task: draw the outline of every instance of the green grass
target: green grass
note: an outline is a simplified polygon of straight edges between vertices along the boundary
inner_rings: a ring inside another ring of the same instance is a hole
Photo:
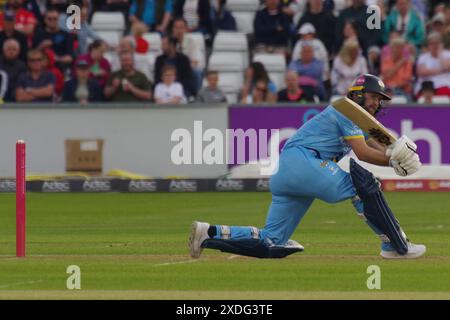
[[[316,200],[292,238],[305,245],[305,251],[280,260],[265,260],[241,257],[206,249],[200,260],[191,260],[188,255],[187,242],[192,220],[202,220],[218,224],[263,226],[270,199],[270,193],[243,193],[137,194],[56,194],[30,193],[27,200],[27,258],[15,259],[15,198],[13,194],[0,194],[0,299],[39,298],[60,299],[96,298],[205,299],[317,299],[371,299],[386,298],[409,299],[450,299],[450,226],[449,195],[445,193],[391,193],[386,195],[392,208],[410,238],[415,242],[427,244],[427,255],[422,259],[403,261],[385,261],[379,255],[379,243],[377,238],[357,216],[349,202],[332,205]],[[66,290],[66,270],[69,265],[78,265],[81,269],[81,291]],[[381,290],[368,290],[366,284],[369,275],[366,271],[369,265],[378,265],[381,269]]]

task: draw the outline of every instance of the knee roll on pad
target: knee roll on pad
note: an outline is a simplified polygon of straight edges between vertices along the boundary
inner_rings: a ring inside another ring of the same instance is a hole
[[[298,248],[288,247],[273,245],[268,244],[266,241],[258,239],[229,240],[217,239],[206,239],[202,244],[202,248],[207,248],[219,250],[223,252],[259,258],[283,258],[289,255],[303,250]]]
[[[359,165],[352,159],[350,159],[350,174],[357,193],[364,205],[364,214],[367,220],[388,236],[391,246],[400,254],[406,254],[408,250],[407,240],[403,233],[397,220],[390,209],[386,201],[380,188],[380,184],[371,173]]]

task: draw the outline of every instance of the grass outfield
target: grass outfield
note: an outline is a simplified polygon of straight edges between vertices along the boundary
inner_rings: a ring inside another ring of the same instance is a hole
[[[414,242],[427,244],[427,255],[420,260],[386,261],[379,256],[379,243],[375,235],[357,216],[349,202],[332,205],[316,200],[292,238],[305,245],[305,251],[280,260],[264,260],[237,256],[206,249],[200,260],[189,259],[187,244],[191,222],[196,219],[215,223],[263,226],[270,199],[270,193],[230,193],[138,194],[56,194],[30,193],[27,200],[27,258],[15,259],[15,198],[13,194],[0,194],[0,299],[248,299],[450,299],[450,210],[448,193],[387,193],[388,201],[408,235]],[[68,265],[78,265],[81,269],[81,290],[66,290],[67,270]],[[368,290],[366,284],[369,275],[366,271],[369,265],[378,265],[381,269],[381,290]]]

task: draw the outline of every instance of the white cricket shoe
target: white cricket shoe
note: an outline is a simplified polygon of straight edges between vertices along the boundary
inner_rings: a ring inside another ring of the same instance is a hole
[[[304,247],[296,241],[291,239],[290,239],[286,242],[285,247],[288,248],[294,248],[300,250],[298,251],[303,251],[304,249]]]
[[[421,244],[415,244],[408,242],[408,251],[405,255],[401,255],[399,254],[395,251],[388,251],[382,250],[380,254],[383,258],[388,259],[415,259],[420,257],[425,254],[426,250],[426,246]]]
[[[208,230],[210,226],[208,223],[200,222],[196,221],[192,223],[191,228],[191,232],[190,236],[189,241],[190,254],[192,258],[199,258],[203,250],[201,246],[204,240],[209,238],[208,231]]]

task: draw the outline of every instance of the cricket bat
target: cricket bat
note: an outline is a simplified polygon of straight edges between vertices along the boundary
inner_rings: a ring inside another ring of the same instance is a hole
[[[388,146],[396,142],[396,137],[382,124],[377,120],[371,114],[358,104],[350,99],[345,97],[332,102],[333,107],[349,119],[358,126],[366,133],[372,138],[379,143],[383,145]]]

